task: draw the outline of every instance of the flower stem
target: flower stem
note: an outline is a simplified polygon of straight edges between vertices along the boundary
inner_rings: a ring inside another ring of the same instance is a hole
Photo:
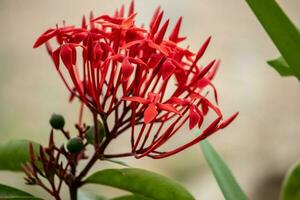
[[[74,185],[71,185],[69,188],[70,195],[70,199],[73,200],[77,200],[77,193],[78,187]]]

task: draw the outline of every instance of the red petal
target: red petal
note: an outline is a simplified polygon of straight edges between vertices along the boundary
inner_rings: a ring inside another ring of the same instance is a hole
[[[122,69],[123,79],[124,81],[128,81],[128,78],[129,80],[131,74],[133,73],[134,69],[134,68],[129,62],[127,58],[124,58],[123,61],[121,69]]]
[[[191,107],[190,109],[189,120],[190,118],[189,123],[189,128],[192,129],[197,125],[200,119],[200,115]]]
[[[206,99],[204,102],[206,102],[209,107],[212,108],[219,117],[222,117],[222,114],[219,108],[211,103],[211,102]]]
[[[182,18],[183,17],[180,17],[177,22],[172,32],[169,37],[169,40],[175,42],[175,43],[178,42],[179,31],[181,26]]]
[[[132,0],[130,4],[129,11],[128,12],[128,16],[132,15],[134,12],[134,0]]]
[[[122,26],[126,28],[128,28],[132,26],[133,26],[135,17],[136,17],[137,13],[134,13],[127,18],[127,19],[122,22]]]
[[[155,11],[155,15],[154,13],[152,20],[150,24],[150,31],[151,35],[154,35],[157,31],[159,27],[161,21],[164,13],[163,11],[161,12],[160,13],[160,8],[159,8]]]
[[[124,13],[125,7],[124,9],[124,4],[123,4],[120,9],[119,12],[119,17],[124,17]]]
[[[208,46],[211,39],[211,37],[209,37],[203,44],[200,48],[199,51],[198,51],[193,64],[196,64],[198,61],[203,55]]]
[[[55,29],[50,29],[48,30],[41,35],[36,41],[33,47],[34,48],[36,48],[48,41],[48,40],[52,38],[57,34],[57,30]]]
[[[81,26],[84,30],[85,29],[87,28],[86,18],[87,17],[83,16]]]
[[[149,104],[144,113],[144,122],[147,123],[151,122],[156,117],[158,113],[154,104],[152,103],[153,104]]]
[[[175,108],[173,105],[167,103],[163,104],[161,103],[157,103],[158,108],[162,110],[169,111],[167,112],[172,112],[180,115],[180,114]]]
[[[90,28],[93,29],[94,29],[95,25],[94,24],[94,15],[92,11],[90,13],[90,17],[89,15],[90,19]]]
[[[198,80],[204,77],[207,73],[214,65],[216,60],[214,60],[212,61],[203,68],[201,70],[197,77]]]
[[[171,97],[167,102],[173,104],[182,105],[186,105],[186,102],[183,100],[179,98],[175,97]]]
[[[135,45],[139,44],[140,45],[144,43],[144,40],[136,40],[129,42],[122,46],[123,47],[120,47],[124,49],[129,48]]]
[[[202,133],[203,136],[206,137],[207,137],[211,134],[218,130],[218,129],[217,127],[222,118],[220,117],[219,117],[211,123]]]
[[[218,69],[220,64],[220,60],[217,60],[214,65],[210,71],[207,76],[208,79],[211,80],[213,79]]]
[[[50,56],[52,55],[53,51],[50,43],[48,42],[45,43],[46,49],[47,51]]]
[[[167,60],[167,62],[166,60],[162,66],[162,76],[163,80],[165,80],[169,78],[174,72],[176,68],[176,66],[169,60]]]
[[[166,48],[165,48],[161,45],[159,45],[151,41],[148,41],[148,43],[149,47],[150,47],[154,49],[158,50],[163,54],[167,56],[168,56],[168,52]]]
[[[61,48],[60,54],[62,61],[67,68],[70,69],[72,68],[73,64],[73,52],[72,48],[68,45],[63,45]]]
[[[208,112],[209,111],[207,103],[202,103],[202,111],[205,116]]]
[[[124,97],[121,99],[128,101],[132,101],[144,104],[148,103],[148,100],[145,99],[141,97]]]
[[[236,113],[232,115],[232,116],[225,120],[220,124],[219,129],[222,129],[226,127],[238,116],[239,112]]]
[[[213,88],[214,94],[214,96],[216,104],[218,104],[218,95],[217,91],[215,87],[211,82],[210,80],[206,78],[203,78],[199,80],[198,83],[198,87],[202,89],[206,87],[208,85],[209,85]]]
[[[155,43],[160,44],[163,40],[165,34],[169,24],[169,19],[168,19],[157,34],[156,38],[155,39]]]
[[[148,67],[151,68],[156,68],[161,62],[164,56],[161,54],[152,54],[148,62]]]
[[[52,54],[52,58],[55,65],[57,69],[59,69],[60,61],[59,57],[60,53],[60,48],[61,50],[60,46],[59,48],[55,50]]]
[[[128,60],[132,63],[141,65],[147,68],[148,68],[148,65],[141,60],[142,59],[137,58],[133,58],[129,57]]]

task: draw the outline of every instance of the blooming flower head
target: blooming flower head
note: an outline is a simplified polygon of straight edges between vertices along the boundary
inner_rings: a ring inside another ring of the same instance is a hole
[[[203,66],[197,63],[202,57],[211,39],[210,37],[204,41],[196,53],[178,44],[186,39],[179,34],[182,18],[180,17],[168,37],[166,33],[169,26],[169,20],[163,21],[163,11],[157,8],[148,27],[135,25],[136,12],[132,1],[127,15],[124,11],[124,7],[116,11],[113,16],[105,15],[94,17],[91,13],[89,21],[83,16],[81,27],[69,26],[50,28],[39,37],[34,45],[35,48],[45,44],[57,70],[72,97],[76,97],[96,115],[100,118],[105,126],[107,137],[115,138],[127,130],[131,129],[131,154],[138,158],[146,156],[154,158],[161,158],[169,156],[181,151],[194,144],[206,138],[217,131],[226,127],[237,115],[236,113],[224,121],[221,112],[217,105],[218,101],[217,92],[212,82],[220,62],[216,59]],[[172,150],[165,150],[164,146],[173,136],[183,134],[179,131],[186,122],[190,129],[202,129],[202,134]],[[216,118],[208,126],[203,126],[208,112],[215,113]],[[56,48],[51,48],[50,41],[56,39]],[[114,124],[107,123],[108,118],[114,118]],[[210,96],[214,97],[213,101],[209,100]],[[212,95],[207,92],[213,90]]]

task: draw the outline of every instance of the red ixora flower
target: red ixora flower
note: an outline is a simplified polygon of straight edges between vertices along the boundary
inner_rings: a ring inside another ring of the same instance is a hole
[[[134,3],[132,2],[129,9],[128,15],[125,15],[124,6],[112,16],[104,15],[94,18],[92,13],[88,23],[84,16],[81,27],[69,26],[50,28],[39,37],[34,45],[35,48],[45,44],[58,72],[72,97],[76,97],[96,115],[100,118],[105,125],[107,137],[116,137],[131,128],[131,152],[122,155],[133,155],[137,158],[148,156],[154,158],[163,158],[179,152],[206,138],[217,131],[226,127],[238,114],[237,112],[224,121],[222,114],[217,105],[218,101],[216,89],[212,82],[219,65],[219,60],[214,60],[203,66],[198,64],[210,42],[210,37],[203,42],[196,54],[178,44],[186,38],[179,35],[182,20],[181,16],[167,38],[166,34],[169,24],[169,20],[162,22],[164,12],[159,7],[154,13],[149,28],[135,25],[136,14],[134,10]],[[165,150],[165,145],[168,140],[176,135],[184,134],[179,131],[188,121],[190,129],[196,128],[203,130],[201,134],[190,141],[172,150]],[[215,113],[216,119],[209,123],[205,122],[208,112]],[[214,103],[208,99],[210,90],[213,91]],[[53,50],[49,41],[56,39],[56,46]],[[114,124],[109,124],[106,120],[114,117]],[[204,128],[202,124],[209,124]]]

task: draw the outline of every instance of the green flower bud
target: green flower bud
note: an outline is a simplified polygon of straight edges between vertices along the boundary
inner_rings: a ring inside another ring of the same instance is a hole
[[[76,137],[74,138],[72,138],[68,141],[67,146],[67,150],[71,153],[79,153],[83,148],[84,147],[83,142],[81,139],[82,138]]]
[[[86,139],[89,144],[94,144],[95,139],[94,130],[94,126],[92,126],[86,131],[85,136]],[[102,123],[99,120],[98,123],[98,134],[99,142],[101,143],[103,139],[105,136],[105,130]]]
[[[49,124],[53,127],[51,128],[58,129],[62,129],[64,127],[65,123],[64,117],[62,115],[58,114],[54,114],[56,113],[52,114],[52,115],[49,122],[51,123]]]

